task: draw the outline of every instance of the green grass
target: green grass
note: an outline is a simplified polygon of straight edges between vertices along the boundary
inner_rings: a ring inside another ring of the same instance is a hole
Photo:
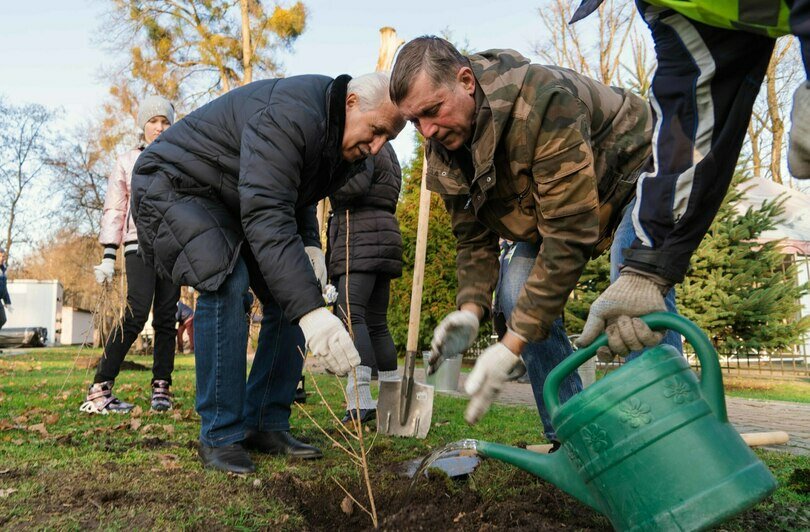
[[[784,380],[730,376],[724,376],[724,384],[727,395],[737,397],[753,399],[787,401],[805,403],[810,403],[810,378],[791,380]]]
[[[730,375],[723,372],[724,388],[726,395],[739,398],[810,403],[810,378],[787,379]],[[597,379],[604,377],[605,370],[597,370]]]
[[[148,412],[151,371],[123,371],[116,382],[116,394],[141,407],[142,413],[129,415],[91,416],[78,412],[93,372],[73,365],[77,355],[90,358],[99,354],[97,350],[53,349],[12,357],[0,357],[0,528],[140,530],[159,529],[297,530],[319,528],[321,515],[298,501],[302,493],[316,504],[341,498],[330,478],[337,478],[359,491],[358,472],[297,408],[292,411],[293,432],[325,450],[325,460],[309,463],[292,463],[280,457],[254,456],[258,469],[254,475],[234,477],[201,469],[195,452],[200,420],[194,411],[194,357],[178,355],[174,375],[175,411],[161,415]],[[438,446],[467,437],[516,445],[545,442],[535,407],[494,406],[480,424],[470,428],[463,420],[464,400],[436,395],[433,423],[427,440],[376,437],[370,459],[385,492],[395,476],[390,469],[396,463],[423,456]],[[487,461],[463,487],[453,486],[449,493],[474,492],[483,505],[528,498],[538,488],[535,480],[503,464]],[[778,516],[802,511],[810,502],[805,481],[790,479],[810,468],[810,458],[776,453],[759,453],[781,481],[776,495],[759,507]],[[328,402],[342,415],[342,382],[326,375],[317,377]],[[305,407],[321,424],[330,426],[329,414],[308,379],[309,400]],[[738,519],[725,528],[736,530],[756,529]],[[152,359],[132,355],[128,360],[148,366]],[[334,508],[324,508],[323,520],[334,519]],[[560,511],[574,516],[578,506]]]

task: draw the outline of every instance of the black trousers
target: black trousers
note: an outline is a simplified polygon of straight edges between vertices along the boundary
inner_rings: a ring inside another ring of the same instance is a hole
[[[375,367],[380,371],[393,371],[397,369],[396,349],[387,324],[387,315],[390,287],[390,277],[371,273],[350,272],[348,293],[345,275],[340,276],[337,281],[338,297],[334,312],[342,320],[346,322],[347,296],[355,345],[360,355],[362,366]]]
[[[7,321],[7,318],[4,306],[4,305],[1,300],[0,303],[0,330],[4,326]]]
[[[108,339],[94,379],[95,383],[113,380],[117,377],[122,363],[129,349],[142,330],[148,318],[150,306],[153,310],[153,327],[155,332],[153,370],[153,380],[165,380],[170,382],[174,366],[176,329],[175,322],[176,305],[179,298],[180,290],[168,280],[159,278],[153,268],[146,265],[135,253],[125,256],[127,283],[127,308],[121,326],[115,328]]]
[[[689,19],[670,10],[638,1],[638,6],[652,33],[658,63],[652,82],[650,96],[656,122],[653,135],[654,170],[640,176],[637,188],[637,201],[633,216],[637,239],[625,254],[625,264],[660,275],[674,282],[683,280],[690,258],[710,226],[720,206],[732,179],[754,104],[770,59],[775,40],[766,36],[708,26]]]

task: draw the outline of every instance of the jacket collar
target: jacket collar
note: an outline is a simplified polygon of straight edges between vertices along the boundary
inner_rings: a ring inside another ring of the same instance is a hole
[[[481,93],[476,95],[476,101],[480,100],[476,116],[471,152],[475,169],[474,181],[484,174],[492,173],[496,146],[500,143],[512,116],[512,111],[522,88],[530,63],[528,59],[513,50],[489,50],[470,56],[470,65]],[[494,175],[489,183],[494,185]]]
[[[335,78],[328,88],[326,94],[326,140],[324,148],[324,156],[327,161],[330,174],[330,189],[334,190],[345,183],[351,177],[365,166],[365,159],[354,163],[343,160],[342,155],[342,141],[346,117],[345,113],[348,84],[352,77],[344,74]]]

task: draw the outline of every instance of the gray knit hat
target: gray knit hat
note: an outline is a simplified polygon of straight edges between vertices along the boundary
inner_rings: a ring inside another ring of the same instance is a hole
[[[149,120],[156,116],[162,116],[166,117],[170,124],[174,124],[174,108],[171,102],[160,96],[148,96],[140,103],[137,118],[138,125],[142,130]]]

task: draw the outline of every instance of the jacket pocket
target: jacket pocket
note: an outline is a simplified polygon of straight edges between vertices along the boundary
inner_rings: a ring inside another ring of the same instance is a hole
[[[187,177],[179,175],[171,175],[170,180],[172,184],[172,188],[176,193],[195,196],[213,196],[213,187],[209,185],[203,185]]]
[[[537,194],[537,205],[544,218],[551,219],[579,214],[597,208],[598,204],[598,197],[595,180],[592,171],[585,171],[590,165],[590,158],[584,158],[580,161],[570,161],[571,155],[569,150],[560,155],[535,162],[533,166],[533,173]]]
[[[469,195],[470,190],[468,185],[462,181],[460,176],[447,169],[429,169],[426,176],[426,186],[428,190],[441,194],[457,196],[460,195]]]
[[[610,247],[613,239],[614,233],[621,219],[624,210],[634,196],[636,184],[639,172],[637,171],[626,177],[620,177],[614,181],[612,190],[609,191],[605,197],[600,197],[599,217],[600,219],[600,234],[599,239],[593,251],[593,258],[597,257]]]

